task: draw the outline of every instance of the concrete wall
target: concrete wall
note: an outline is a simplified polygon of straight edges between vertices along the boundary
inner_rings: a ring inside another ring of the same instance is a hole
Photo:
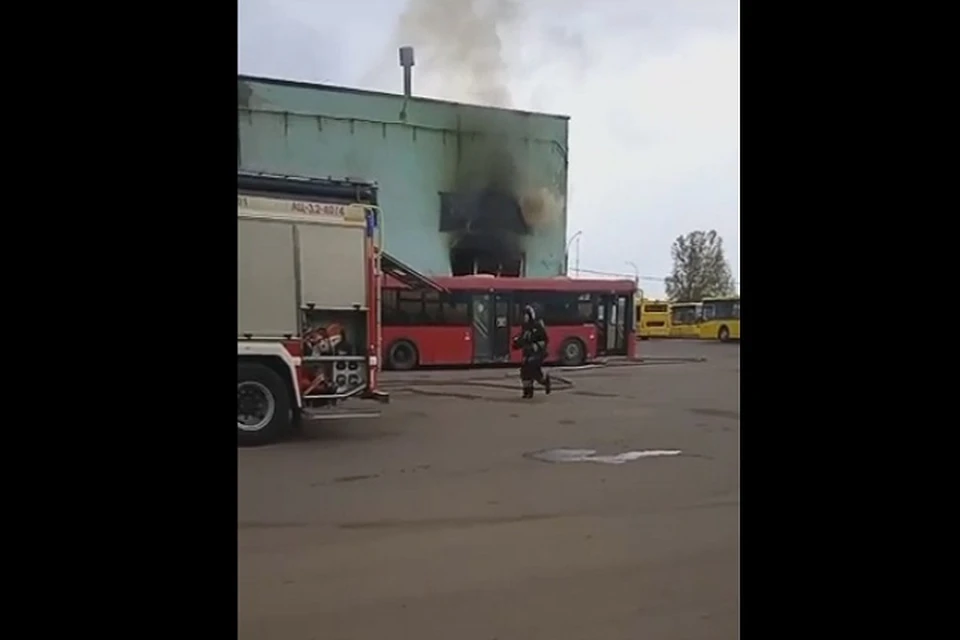
[[[243,169],[306,176],[363,178],[379,182],[386,250],[421,271],[434,275],[450,274],[450,235],[439,232],[440,192],[455,190],[464,166],[493,143],[508,150],[521,173],[524,188],[549,191],[559,204],[552,218],[523,238],[527,276],[549,276],[563,274],[566,230],[567,156],[568,122],[567,117],[499,110],[414,98],[405,104],[403,96],[289,82],[240,77],[238,83],[238,112],[239,164]]]

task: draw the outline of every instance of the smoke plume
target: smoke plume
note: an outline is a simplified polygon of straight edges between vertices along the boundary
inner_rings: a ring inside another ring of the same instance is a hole
[[[582,42],[565,29],[535,18],[537,11],[551,18],[546,2],[534,7],[537,0],[409,0],[396,25],[393,46],[409,45],[415,48],[416,64],[413,71],[413,94],[490,107],[515,108],[517,96],[511,92],[511,82],[530,76],[519,86],[529,93],[535,82],[552,81],[538,76],[545,57],[582,58]],[[458,158],[449,189],[457,195],[464,226],[450,236],[451,247],[461,254],[491,255],[498,264],[517,261],[525,252],[526,235],[562,221],[565,202],[553,179],[544,184],[544,167],[528,166],[531,161],[542,162],[543,153],[530,152],[529,139],[536,134],[526,130],[528,119],[494,112],[463,109],[459,114]]]
[[[544,187],[527,189],[520,194],[519,202],[522,215],[528,227],[538,229],[549,226],[559,221],[563,211],[564,199],[558,194]]]
[[[516,24],[521,15],[519,0],[409,0],[399,19],[397,27],[397,41],[415,47],[418,60],[416,68],[426,70],[438,90],[448,99],[497,107],[512,107],[507,65],[502,32]]]

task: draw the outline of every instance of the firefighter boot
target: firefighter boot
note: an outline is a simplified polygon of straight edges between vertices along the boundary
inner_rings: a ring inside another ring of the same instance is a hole
[[[549,395],[551,392],[551,379],[549,374],[545,374],[544,380],[545,394]]]
[[[533,398],[534,392],[533,385],[528,386],[524,383],[522,398],[526,399]]]

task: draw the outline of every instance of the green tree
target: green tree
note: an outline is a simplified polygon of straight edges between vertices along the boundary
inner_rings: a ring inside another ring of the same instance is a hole
[[[708,231],[693,231],[683,236],[678,236],[672,245],[671,252],[673,263],[672,275],[665,282],[667,296],[671,301],[682,302],[700,301],[704,298],[731,295],[735,294],[735,286],[729,265],[725,258],[722,238],[713,230]]]

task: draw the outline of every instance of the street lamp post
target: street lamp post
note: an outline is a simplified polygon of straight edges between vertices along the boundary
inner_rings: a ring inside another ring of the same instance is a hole
[[[571,245],[575,240],[577,241],[576,254],[576,275],[579,276],[579,237],[583,234],[582,230],[577,230],[570,238],[567,243],[565,249],[565,271],[568,276],[569,274],[569,250]]]
[[[632,261],[626,261],[626,263],[633,268],[635,277],[635,282],[639,288],[639,269],[637,265]]]

